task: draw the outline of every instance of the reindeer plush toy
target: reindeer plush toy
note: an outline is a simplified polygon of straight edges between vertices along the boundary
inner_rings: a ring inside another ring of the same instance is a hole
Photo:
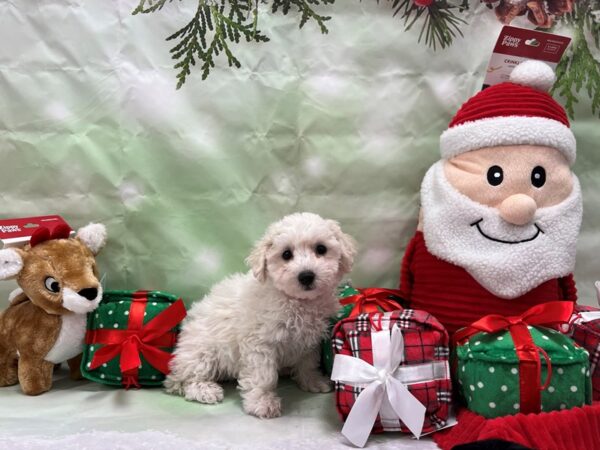
[[[70,229],[58,226],[51,232],[45,228],[38,229],[24,248],[9,248],[0,250],[0,280],[15,278],[20,287],[9,296],[10,304],[7,309],[0,313],[0,387],[20,383],[22,391],[28,395],[38,395],[51,389],[54,365],[68,361],[72,379],[80,379],[79,363],[86,326],[86,315],[97,307],[102,297],[102,289],[98,277],[95,256],[105,244],[106,230],[102,224],[91,224],[78,231],[75,238],[69,238]]]

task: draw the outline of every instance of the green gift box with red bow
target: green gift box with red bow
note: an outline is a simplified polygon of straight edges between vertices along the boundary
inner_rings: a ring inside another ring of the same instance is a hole
[[[181,322],[187,313],[182,300],[171,294],[159,291],[135,291],[115,290],[105,292],[98,308],[88,315],[85,342],[81,366],[82,375],[87,379],[105,384],[124,387],[161,386],[169,370],[168,365],[177,340]]]
[[[462,398],[470,410],[487,418],[491,418],[520,413],[538,413],[564,409],[591,404],[591,385],[588,352],[562,333],[552,328],[569,321],[573,308],[573,303],[564,301],[556,301],[537,305],[520,316],[504,317],[497,315],[486,316],[470,326],[457,331],[454,337],[456,348],[456,374]]]

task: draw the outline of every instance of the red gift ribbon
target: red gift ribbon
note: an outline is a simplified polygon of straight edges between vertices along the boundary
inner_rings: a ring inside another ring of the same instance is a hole
[[[472,336],[482,331],[490,333],[505,330],[509,331],[514,343],[519,365],[520,409],[521,413],[539,413],[541,409],[541,392],[549,384],[551,373],[548,356],[539,348],[535,344],[527,327],[529,325],[557,326],[568,322],[573,312],[574,302],[560,301],[553,301],[534,306],[519,316],[504,317],[499,315],[490,315],[486,316],[467,327],[457,331],[454,336],[454,344],[462,344]],[[541,373],[540,352],[544,354],[548,367],[548,377],[543,387],[540,381]]]
[[[354,304],[355,305],[351,311],[349,317],[354,317],[360,314],[367,313],[386,312],[404,309],[396,301],[389,299],[390,296],[401,297],[400,291],[396,290],[380,288],[364,288],[366,289],[355,288],[360,293],[339,300],[342,305]]]
[[[143,324],[145,310],[148,300],[147,295],[149,291],[136,291],[133,296],[129,314],[127,330],[105,329],[88,330],[86,334],[86,344],[103,344],[104,346],[96,351],[90,365],[90,369],[92,370],[120,355],[120,367],[123,377],[122,382],[126,389],[132,386],[139,388],[138,377],[138,369],[141,363],[140,354],[155,368],[166,375],[169,371],[169,363],[172,357],[170,353],[160,349],[159,347],[173,347],[176,342],[176,333],[169,331],[184,319],[186,312],[183,301],[179,299],[147,323]]]

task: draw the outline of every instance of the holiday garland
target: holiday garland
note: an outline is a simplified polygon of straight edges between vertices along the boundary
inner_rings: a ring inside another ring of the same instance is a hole
[[[242,66],[232,49],[241,41],[261,43],[269,41],[269,37],[259,29],[259,15],[265,12],[259,8],[259,3],[269,3],[269,13],[287,15],[295,12],[299,18],[299,28],[303,28],[308,22],[315,22],[322,34],[328,33],[326,22],[332,18],[320,13],[318,8],[335,4],[334,0],[218,0],[197,0],[195,14],[185,26],[166,38],[176,44],[170,49],[177,73],[177,89],[181,88],[191,73],[192,67],[198,64],[202,73],[202,79],[206,79],[214,67],[216,58],[223,54],[229,66],[238,68]],[[481,0],[491,9],[502,23],[509,24],[515,17],[524,15],[539,28],[552,30],[557,24],[566,25],[573,30],[574,37],[572,45],[557,67],[557,82],[553,90],[565,99],[565,106],[569,116],[573,117],[579,93],[583,87],[592,101],[592,113],[600,115],[600,62],[595,59],[590,49],[588,41],[600,50],[600,0]],[[458,36],[462,37],[461,27],[468,24],[462,16],[470,5],[470,0],[376,0],[381,4],[386,4],[391,8],[393,16],[401,18],[405,31],[420,25],[419,41],[434,49],[449,47]],[[158,11],[174,0],[140,0],[132,14],[146,14]]]

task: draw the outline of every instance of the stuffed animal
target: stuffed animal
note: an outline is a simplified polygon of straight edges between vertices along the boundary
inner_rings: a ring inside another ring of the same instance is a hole
[[[80,378],[79,364],[86,326],[86,314],[97,307],[102,297],[102,288],[98,278],[95,256],[106,243],[106,230],[102,224],[91,224],[79,230],[75,238],[69,238],[70,230],[67,226],[55,228],[51,234],[47,228],[38,228],[24,248],[9,248],[0,250],[0,280],[15,278],[19,287],[10,297],[10,306],[0,314],[0,386],[8,386],[20,383],[22,391],[28,395],[38,395],[51,389],[54,365],[68,361],[72,379]]]
[[[486,88],[463,104],[440,139],[442,158],[428,170],[421,187],[421,215],[417,232],[407,248],[402,265],[400,289],[412,308],[430,311],[452,333],[488,314],[517,315],[539,303],[557,300],[576,300],[576,291],[572,273],[575,265],[576,245],[582,217],[582,202],[580,184],[570,168],[576,158],[576,143],[564,110],[547,92],[554,83],[554,73],[550,67],[540,61],[525,61],[514,69],[509,81]]]

